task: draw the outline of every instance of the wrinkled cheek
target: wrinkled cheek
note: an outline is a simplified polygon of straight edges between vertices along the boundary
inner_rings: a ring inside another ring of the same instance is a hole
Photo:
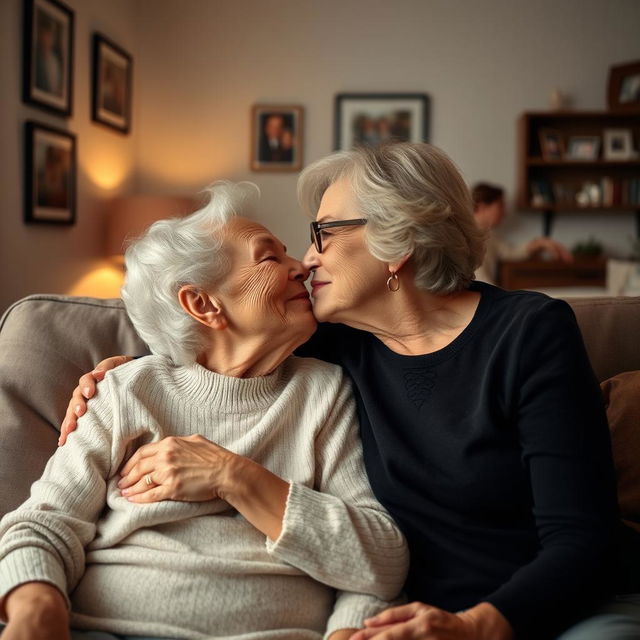
[[[258,316],[269,315],[278,317],[284,320],[284,312],[282,300],[282,283],[275,273],[263,273],[261,277],[257,278],[254,271],[253,277],[249,277],[243,278],[243,282],[236,295],[236,302],[250,313]]]
[[[337,302],[343,303],[352,302],[358,298],[362,292],[368,289],[372,274],[368,274],[364,264],[365,256],[360,255],[360,251],[353,252],[353,246],[349,252],[348,247],[339,245],[335,247],[335,258],[332,268],[332,281],[340,284],[335,290],[338,298]]]

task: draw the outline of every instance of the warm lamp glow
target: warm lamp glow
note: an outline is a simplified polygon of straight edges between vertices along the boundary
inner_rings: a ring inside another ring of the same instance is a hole
[[[83,165],[83,169],[94,184],[106,191],[113,191],[123,184],[128,175],[132,169],[130,163],[126,161],[121,151],[117,150],[101,149],[100,152],[91,153],[91,161]]]
[[[120,290],[123,283],[124,274],[122,270],[116,266],[107,262],[102,261],[95,264],[95,267],[81,278],[68,290],[67,294],[74,296],[85,296],[101,298],[116,298],[120,297]]]

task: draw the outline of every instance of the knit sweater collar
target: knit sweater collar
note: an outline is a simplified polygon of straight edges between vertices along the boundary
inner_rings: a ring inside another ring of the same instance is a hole
[[[190,402],[196,401],[215,405],[220,412],[225,413],[250,412],[267,407],[274,403],[280,394],[285,383],[286,371],[288,364],[286,359],[278,368],[269,375],[247,378],[242,378],[227,376],[211,371],[196,363],[189,365],[177,367],[174,371],[175,389],[180,396],[188,398]]]

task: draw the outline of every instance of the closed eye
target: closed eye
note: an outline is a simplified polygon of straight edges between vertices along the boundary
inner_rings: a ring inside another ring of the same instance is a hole
[[[276,256],[268,256],[259,261],[262,262],[260,263],[270,261],[279,262],[279,258]]]

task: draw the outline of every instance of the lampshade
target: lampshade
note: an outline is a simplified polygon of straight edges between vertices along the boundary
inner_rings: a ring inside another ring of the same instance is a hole
[[[123,256],[125,241],[139,236],[142,232],[154,222],[161,219],[173,217],[181,217],[189,214],[196,210],[198,204],[194,198],[179,196],[167,196],[135,195],[115,198],[108,203],[107,210],[106,256]]]

